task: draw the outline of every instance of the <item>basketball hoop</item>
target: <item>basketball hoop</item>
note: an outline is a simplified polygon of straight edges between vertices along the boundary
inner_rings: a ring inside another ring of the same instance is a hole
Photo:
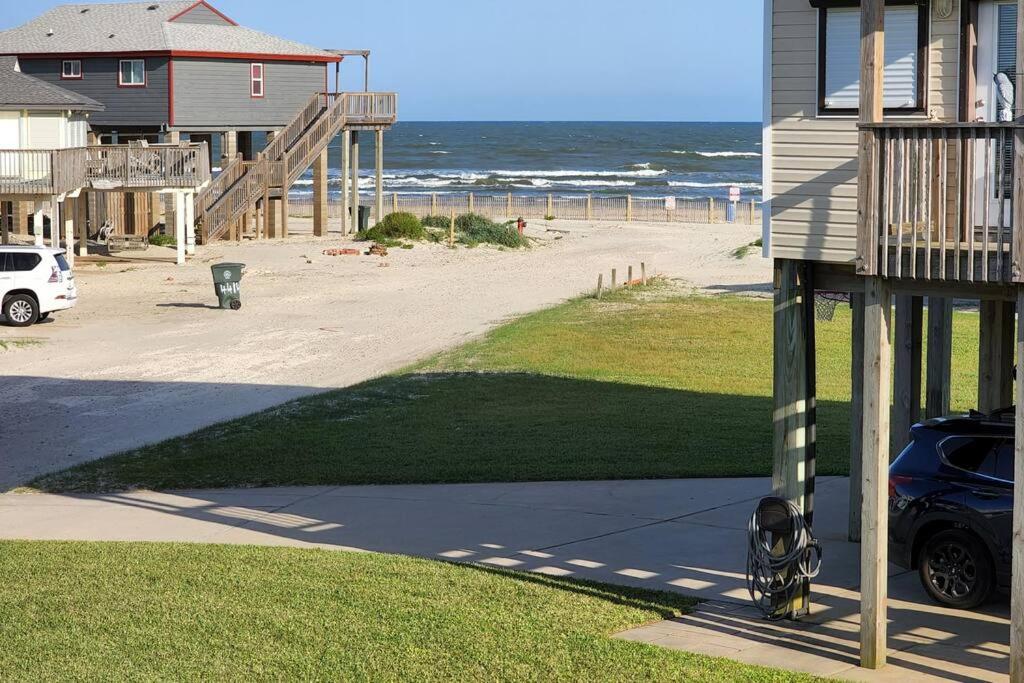
[[[849,293],[845,292],[823,291],[817,291],[814,300],[815,316],[816,320],[829,322],[833,320],[837,305],[841,302],[850,302]]]

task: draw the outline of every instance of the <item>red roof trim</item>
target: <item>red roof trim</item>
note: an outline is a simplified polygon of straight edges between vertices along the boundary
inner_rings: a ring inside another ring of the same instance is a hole
[[[292,61],[330,63],[341,61],[338,56],[305,55],[262,53],[245,53],[198,51],[185,51],[173,50],[169,54],[174,57],[222,58],[231,59],[273,61]]]
[[[200,6],[204,6],[211,11],[232,25],[239,25],[235,21],[228,17],[204,0],[200,0],[189,7],[168,19],[167,22],[173,22]]]
[[[341,56],[252,53],[215,52],[207,51],[176,51],[143,51],[129,52],[119,51],[97,52],[64,52],[42,53],[20,53],[0,52],[0,56],[16,55],[21,59],[67,59],[71,58],[115,56],[120,57],[181,57],[238,59],[248,61],[277,61],[327,63],[341,62]]]

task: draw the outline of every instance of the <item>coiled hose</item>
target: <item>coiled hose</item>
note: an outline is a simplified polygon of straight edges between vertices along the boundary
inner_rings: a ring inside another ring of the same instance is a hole
[[[748,525],[748,549],[746,579],[751,599],[767,619],[782,619],[788,612],[780,608],[792,603],[804,580],[816,577],[820,570],[822,553],[820,544],[813,536],[804,516],[794,504],[782,498],[770,497],[762,500],[752,515]]]

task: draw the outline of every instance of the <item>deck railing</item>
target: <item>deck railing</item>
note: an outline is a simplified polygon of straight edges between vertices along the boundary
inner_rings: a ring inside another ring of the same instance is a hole
[[[877,151],[877,168],[868,175],[870,200],[862,206],[863,215],[858,242],[858,264],[861,273],[886,277],[992,283],[1013,282],[1012,180],[1014,124],[973,123],[881,123],[862,126]]]
[[[0,150],[0,194],[24,194],[57,195],[88,186],[98,189],[117,189],[197,187],[210,179],[209,157],[205,143],[185,146],[136,146],[118,145],[81,147],[50,150]]]

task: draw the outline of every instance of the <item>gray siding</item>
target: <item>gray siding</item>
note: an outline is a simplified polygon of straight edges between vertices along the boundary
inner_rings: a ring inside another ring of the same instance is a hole
[[[771,252],[774,257],[845,263],[855,260],[857,228],[857,130],[855,117],[818,116],[817,106],[818,12],[805,0],[775,0],[772,21],[771,156],[771,186],[764,189],[771,202]],[[927,110],[939,120],[957,120],[959,45],[959,0],[955,0],[950,20],[930,19],[926,99]]]
[[[64,88],[90,97],[105,105],[105,111],[92,113],[90,123],[95,126],[156,126],[167,123],[169,114],[168,101],[168,59],[164,57],[146,57],[147,83],[145,88],[118,88],[118,69],[119,57],[104,57],[82,58],[82,80],[60,80],[62,59],[38,59],[21,57],[19,61],[23,72]]]
[[[265,97],[253,99],[250,95],[250,62],[241,60],[191,59],[175,58],[173,66],[174,78],[174,127],[186,130],[191,126],[202,127],[215,126],[224,128],[237,127],[268,129],[279,127],[289,122],[313,94],[325,89],[325,64],[293,62],[265,62]]]
[[[231,25],[229,22],[205,5],[198,5],[176,19],[175,22],[184,23],[210,24],[217,25]]]

